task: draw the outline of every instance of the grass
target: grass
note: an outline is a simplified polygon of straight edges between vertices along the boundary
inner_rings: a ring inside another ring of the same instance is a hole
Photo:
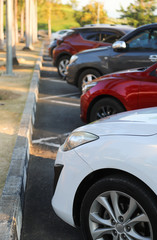
[[[62,7],[55,8],[54,12],[52,9],[51,24],[52,32],[58,31],[58,30],[76,27],[78,27],[80,26],[76,21],[74,18],[74,11],[70,6],[66,5],[62,5]],[[46,14],[40,7],[39,5],[38,10],[38,15],[39,13],[38,21],[38,25],[39,29],[42,29],[47,30],[48,28],[47,22],[48,22],[47,18],[45,16]]]
[[[31,80],[35,63],[38,58],[40,50],[41,45],[40,41],[34,45],[34,51],[25,52],[22,50],[25,44],[18,44],[17,49],[17,57],[19,62],[19,66],[15,67],[13,70],[14,76],[9,76],[11,77],[5,75],[6,70],[5,65],[6,55],[5,51],[0,53],[0,74],[1,72],[0,79],[0,115],[1,113],[0,122],[0,195],[1,195],[6,179],[12,155],[13,149],[14,148],[16,139],[20,124],[21,117],[23,112],[28,93]]]

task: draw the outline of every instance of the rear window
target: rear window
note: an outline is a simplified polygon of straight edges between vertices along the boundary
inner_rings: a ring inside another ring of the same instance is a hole
[[[81,35],[83,39],[94,41],[99,41],[99,32],[81,32],[80,35]]]
[[[100,41],[105,42],[112,43],[119,39],[122,36],[118,33],[106,31],[98,31],[96,32],[81,32],[80,35],[81,35],[83,39],[94,41]]]

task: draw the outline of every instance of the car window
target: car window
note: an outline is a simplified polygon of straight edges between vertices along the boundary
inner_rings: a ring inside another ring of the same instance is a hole
[[[157,49],[157,30],[155,30],[151,32],[150,37],[150,44],[153,49]]]
[[[81,32],[80,34],[84,39],[94,41],[99,41],[99,33],[97,32]]]
[[[119,39],[120,38],[120,34],[112,32],[102,32],[100,35],[100,41],[111,43],[113,43]]]
[[[119,39],[120,37],[120,35],[116,33],[112,32],[102,31],[104,32],[100,31],[96,31],[98,32],[82,32],[81,35],[84,39],[94,41],[101,41],[105,42],[112,43]]]
[[[150,74],[150,76],[153,76],[157,78],[157,69],[154,69]]]
[[[139,51],[148,50],[156,50],[157,48],[157,30],[146,30],[142,32],[135,36],[131,39],[127,41],[127,46],[129,50],[134,50],[135,52],[135,50]]]
[[[60,34],[63,34],[67,32],[68,31],[62,30],[58,33]]]

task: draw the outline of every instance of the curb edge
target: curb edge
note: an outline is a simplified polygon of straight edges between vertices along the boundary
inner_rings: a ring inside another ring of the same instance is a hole
[[[44,41],[41,47],[40,53],[35,65],[31,82],[26,102],[25,106],[21,120],[19,129],[15,145],[12,156],[8,173],[7,177],[0,200],[0,240],[20,240],[22,224],[23,207],[24,201],[24,196],[27,178],[27,170],[29,159],[29,149],[32,136],[32,131],[35,120],[36,107],[36,103],[38,98],[38,87],[40,76],[40,70],[41,66],[44,47]]]

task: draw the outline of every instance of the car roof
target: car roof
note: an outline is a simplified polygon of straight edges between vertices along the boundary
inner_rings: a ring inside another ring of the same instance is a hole
[[[151,23],[153,24],[149,24],[143,25],[135,29],[126,35],[125,35],[119,39],[122,40],[127,41],[128,39],[129,38],[135,35],[137,35],[135,34],[141,31],[141,30],[150,29],[157,29],[157,23]]]
[[[103,30],[101,29],[108,30],[117,30],[125,33],[135,29],[134,27],[126,25],[120,25],[116,24],[118,25],[112,24],[96,24],[94,25],[85,25],[84,27],[74,28],[72,29],[76,32],[84,32],[88,30],[89,31],[95,30],[96,31]]]

